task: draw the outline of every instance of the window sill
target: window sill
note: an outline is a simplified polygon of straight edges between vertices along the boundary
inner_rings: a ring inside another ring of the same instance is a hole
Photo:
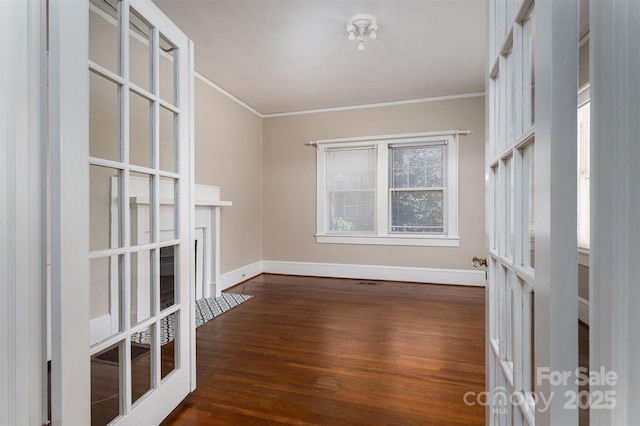
[[[316,234],[316,243],[343,244],[374,245],[416,246],[447,247],[459,247],[459,237],[439,236],[398,236],[394,235],[390,236],[366,235],[340,235]]]
[[[584,266],[589,267],[590,265],[590,260],[589,262],[590,256],[590,252],[588,249],[578,248],[578,264]]]

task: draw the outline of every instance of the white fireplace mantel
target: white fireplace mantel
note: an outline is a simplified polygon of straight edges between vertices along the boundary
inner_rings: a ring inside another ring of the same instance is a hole
[[[201,185],[195,184],[194,189],[194,204],[195,214],[194,233],[197,246],[196,257],[196,298],[209,297],[218,297],[221,291],[220,276],[220,211],[222,207],[232,207],[232,201],[224,201],[220,199],[220,190],[219,186]],[[130,188],[130,204],[132,211],[132,234],[140,238],[149,230],[149,215],[147,211],[149,203],[149,185],[147,179],[131,177]],[[173,233],[173,219],[170,209],[174,202],[174,186],[172,180],[161,180],[159,189],[160,219],[160,230],[161,236]]]
[[[198,249],[196,263],[196,300],[205,297],[219,297],[221,292],[220,263],[220,225],[221,207],[231,207],[233,202],[220,200],[220,188],[216,186],[195,185],[194,203],[195,207],[195,238]]]

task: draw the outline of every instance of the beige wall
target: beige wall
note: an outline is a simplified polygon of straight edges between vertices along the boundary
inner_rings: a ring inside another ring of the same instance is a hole
[[[590,81],[589,74],[589,41],[587,41],[579,48],[579,88],[582,87]]]
[[[319,262],[435,268],[470,269],[472,256],[485,256],[484,167],[484,97],[470,98],[332,112],[266,118],[263,125],[264,155],[264,259],[275,261]],[[307,140],[445,130],[468,130],[474,130],[473,135],[460,137],[459,154],[459,199],[460,209],[459,226],[460,248],[345,245],[347,244],[316,244],[314,236],[316,225],[316,149],[303,145]]]
[[[262,118],[244,108],[198,78],[195,78],[195,179],[197,184],[221,186],[221,199],[233,202],[233,207],[223,207],[221,217],[221,274],[263,260],[262,239],[262,217],[263,207],[262,184],[263,169],[262,162]]]

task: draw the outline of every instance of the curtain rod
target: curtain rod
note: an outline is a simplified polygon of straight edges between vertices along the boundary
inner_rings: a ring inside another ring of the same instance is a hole
[[[449,131],[425,132],[418,133],[382,135],[358,137],[332,139],[314,140],[310,140],[304,143],[305,146],[318,146],[318,144],[329,143],[354,142],[371,141],[390,139],[404,139],[420,137],[441,136],[447,136],[451,135],[458,136],[467,136],[475,132],[472,130],[453,130]]]

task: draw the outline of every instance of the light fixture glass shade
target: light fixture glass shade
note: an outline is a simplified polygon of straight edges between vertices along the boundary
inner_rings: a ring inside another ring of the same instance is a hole
[[[348,41],[357,41],[359,51],[364,51],[364,37],[369,36],[369,39],[374,40],[377,38],[377,32],[378,26],[376,18],[368,14],[362,13],[353,16],[348,20],[345,27],[348,34]]]

